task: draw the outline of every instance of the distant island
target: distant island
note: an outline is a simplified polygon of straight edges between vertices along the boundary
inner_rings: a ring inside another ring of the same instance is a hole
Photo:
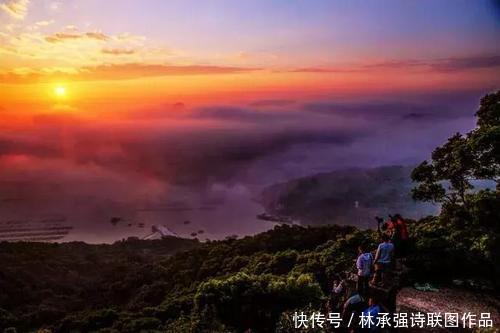
[[[266,213],[258,216],[262,219],[283,223],[299,221],[303,224],[315,225],[324,224],[340,224],[353,225],[365,228],[376,228],[374,217],[379,215],[383,216],[396,212],[411,218],[419,218],[439,212],[439,207],[430,203],[418,202],[411,198],[411,190],[413,186],[410,175],[413,168],[408,166],[386,166],[376,168],[366,169],[356,168],[323,173],[301,178],[270,186],[263,191],[260,202],[265,207]]]

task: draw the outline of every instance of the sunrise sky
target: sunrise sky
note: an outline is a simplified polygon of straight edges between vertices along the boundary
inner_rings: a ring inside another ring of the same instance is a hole
[[[301,1],[279,0],[254,1],[121,0],[0,0],[0,182],[6,186],[0,187],[1,213],[10,218],[38,218],[44,214],[61,214],[77,227],[75,235],[88,241],[110,241],[129,233],[115,230],[105,223],[111,215],[125,216],[131,220],[154,224],[165,219],[164,214],[143,216],[144,207],[164,207],[166,202],[185,205],[190,208],[211,202],[223,206],[238,196],[249,202],[263,186],[295,177],[349,166],[364,167],[392,164],[412,165],[428,155],[430,150],[455,131],[465,131],[473,127],[473,114],[481,95],[500,87],[500,6],[498,1]],[[241,223],[212,222],[212,233],[216,238],[229,233],[251,233],[267,228],[243,218]],[[240,209],[253,217],[261,208],[242,203]],[[222,215],[213,215],[210,221],[220,220]],[[231,219],[242,219],[233,211]]]
[[[494,1],[386,1],[383,5],[375,1],[194,1],[131,0],[113,1],[81,0],[53,1],[5,0],[1,4],[0,51],[2,59],[0,67],[1,97],[3,104],[18,103],[48,103],[55,85],[67,85],[68,102],[119,100],[134,103],[161,103],[182,98],[184,103],[210,99],[268,98],[274,94],[316,95],[331,91],[360,92],[386,90],[413,90],[479,88],[499,82],[495,70],[500,62],[498,36],[500,29],[498,7]]]

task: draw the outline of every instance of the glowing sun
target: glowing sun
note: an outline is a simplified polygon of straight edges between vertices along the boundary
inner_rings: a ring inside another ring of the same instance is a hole
[[[56,97],[62,97],[66,96],[66,92],[67,93],[66,87],[62,86],[56,86],[53,91]]]

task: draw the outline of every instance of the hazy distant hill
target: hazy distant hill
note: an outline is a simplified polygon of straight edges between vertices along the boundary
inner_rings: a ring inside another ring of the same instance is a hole
[[[412,167],[398,166],[389,166],[370,169],[350,169],[319,174],[312,176],[297,179],[284,183],[276,184],[265,189],[262,194],[262,202],[268,213],[278,215],[289,216],[306,224],[320,224],[327,223],[348,224],[366,227],[375,225],[373,217],[377,215],[384,216],[398,212],[407,217],[416,218],[436,213],[438,208],[432,205],[413,201],[410,194],[412,183],[410,177]]]

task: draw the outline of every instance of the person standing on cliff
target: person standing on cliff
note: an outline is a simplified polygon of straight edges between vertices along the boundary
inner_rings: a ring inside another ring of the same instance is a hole
[[[397,220],[396,216],[393,216],[389,215],[388,226],[388,231],[390,238],[391,242],[394,246],[395,254],[399,251],[401,236],[400,226],[397,222]]]
[[[361,244],[358,248],[358,257],[356,262],[357,272],[357,290],[360,295],[366,296],[368,292],[369,282],[370,277],[371,273],[371,268],[373,264],[373,257],[371,253],[365,251],[363,246]]]
[[[376,285],[381,281],[385,283],[387,273],[390,269],[393,261],[394,253],[394,244],[390,243],[390,238],[387,234],[383,234],[382,237],[383,242],[379,244],[375,257],[374,261],[375,265],[375,273],[373,278],[372,283]]]
[[[397,250],[397,256],[398,258],[402,258],[406,257],[408,249],[409,244],[409,234],[407,226],[405,221],[400,214],[395,214],[397,229],[399,232],[399,247]]]

